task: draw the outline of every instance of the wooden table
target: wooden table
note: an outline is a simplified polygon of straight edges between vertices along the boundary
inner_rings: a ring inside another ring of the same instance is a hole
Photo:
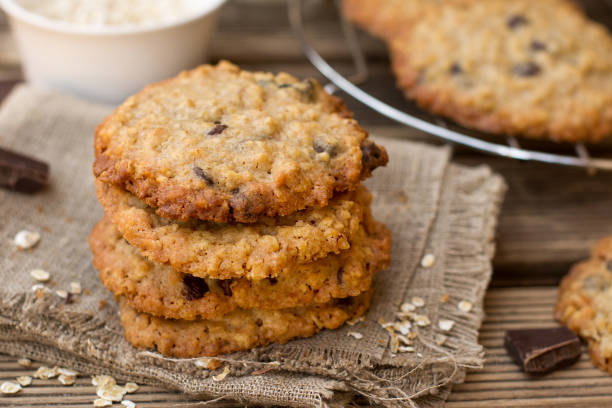
[[[575,366],[538,378],[531,378],[520,372],[503,350],[503,333],[512,328],[555,326],[552,311],[556,298],[556,285],[572,263],[588,255],[589,247],[599,238],[612,233],[612,173],[588,174],[585,170],[522,162],[487,156],[457,146],[455,150],[455,161],[471,165],[487,164],[506,178],[509,188],[499,223],[497,253],[494,263],[494,276],[485,302],[487,316],[481,331],[480,342],[488,349],[485,369],[469,374],[464,384],[456,386],[446,405],[451,408],[476,407],[593,407],[612,406],[612,377],[594,368],[585,355]],[[220,32],[214,41],[211,59],[227,58],[249,69],[284,70],[300,76],[321,77],[304,57],[288,26],[284,0],[235,0],[224,9]],[[73,387],[64,387],[53,381],[34,380],[33,386],[28,387],[16,398],[0,398],[0,406],[39,406],[90,407],[96,391],[87,378],[81,378]],[[315,20],[309,31],[321,53],[341,68],[350,70],[349,56],[339,33],[332,10],[321,12],[315,4],[308,7],[308,15]],[[362,125],[374,134],[440,143],[427,135],[397,125],[347,97],[347,102]],[[393,89],[384,45],[364,35],[363,41],[376,87],[387,87],[390,99],[398,101],[401,95]],[[194,402],[180,394],[143,386],[137,393],[129,397],[141,407],[195,406]],[[19,77],[19,60],[5,23],[0,36],[0,80]],[[33,372],[16,364],[15,358],[0,355],[0,382]],[[591,0],[588,4],[595,9],[600,3]]]

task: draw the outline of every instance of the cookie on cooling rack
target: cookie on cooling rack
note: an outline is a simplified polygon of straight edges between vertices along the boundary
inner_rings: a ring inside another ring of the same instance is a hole
[[[254,222],[261,216],[284,216],[308,207],[325,206],[336,192],[352,190],[375,168],[388,162],[386,151],[367,139],[367,133],[351,118],[351,114],[339,99],[326,93],[318,83],[311,79],[301,81],[287,74],[254,73],[243,71],[228,62],[222,62],[215,66],[204,65],[165,81],[148,86],[136,95],[129,98],[96,129],[94,174],[99,180],[127,189],[155,209],[160,216],[185,221],[191,219],[218,222]]]
[[[328,303],[307,307],[277,310],[237,310],[219,319],[190,321],[165,319],[138,312],[127,303],[124,299],[120,298],[120,318],[127,340],[136,347],[155,349],[165,355],[185,358],[203,356],[212,356],[244,350],[273,343],[284,343],[294,338],[311,336],[323,329],[334,329],[351,319],[363,315],[369,306],[371,295],[371,290],[356,297],[335,300]]]
[[[254,308],[272,310],[324,303],[336,298],[356,296],[370,288],[373,274],[389,265],[390,233],[384,226],[369,218],[366,229],[361,229],[353,241],[350,249],[309,264],[296,266],[279,277],[252,281],[245,278],[224,280],[206,279],[178,272],[170,267],[152,263],[140,255],[136,249],[128,244],[109,220],[105,217],[93,229],[89,240],[95,266],[104,285],[118,296],[122,296],[134,309],[150,314],[167,318],[188,320],[219,318],[239,308],[246,309]]]
[[[612,236],[599,241],[593,249],[591,258],[575,265],[561,283],[556,308],[556,318],[587,341],[592,361],[603,370],[612,373]]]
[[[612,38],[606,28],[589,20],[574,4],[564,0],[447,0],[438,5],[431,5],[400,33],[394,35],[391,41],[392,65],[400,87],[408,98],[416,100],[422,107],[453,119],[463,125],[492,133],[502,133],[571,142],[596,142],[612,134]]]

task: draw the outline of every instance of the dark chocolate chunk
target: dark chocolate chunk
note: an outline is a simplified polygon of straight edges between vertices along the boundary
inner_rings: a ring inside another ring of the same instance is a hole
[[[214,128],[207,133],[208,136],[218,135],[222,133],[228,126],[223,124],[217,123],[215,122],[216,124]]]
[[[49,165],[45,163],[26,156],[21,154],[0,148],[0,187],[4,187],[13,190],[26,193],[32,193],[37,191],[47,185],[49,176]]]
[[[369,175],[369,173],[377,167],[386,165],[388,158],[386,151],[384,151],[372,141],[366,139],[361,145],[362,157],[362,173],[365,175]]]
[[[267,278],[271,285],[273,285],[277,284],[278,280],[277,278],[270,277],[268,278]]]
[[[225,280],[219,280],[217,281],[220,288],[222,289],[225,296],[231,297],[232,295],[231,285],[233,281],[232,279],[227,279]]]
[[[450,70],[451,74],[456,75],[461,74],[463,71],[461,65],[458,63],[456,62],[451,65]]]
[[[340,267],[337,272],[337,279],[339,284],[342,285],[343,279],[343,273],[344,271],[342,267]]]
[[[214,185],[214,180],[201,168],[196,166],[192,169],[196,175],[197,176],[205,181],[209,185]]]
[[[513,72],[517,75],[524,77],[529,77],[538,75],[542,71],[539,65],[533,62],[525,62],[517,64],[513,67]]]
[[[533,40],[530,45],[531,50],[534,51],[545,51],[547,48],[546,44],[544,42],[537,40]]]
[[[299,87],[296,87],[306,101],[310,103],[314,102],[316,99],[316,90],[315,81],[312,79],[307,79],[302,81]]]
[[[184,297],[189,301],[199,299],[203,297],[209,290],[209,288],[205,280],[205,279],[190,275],[187,274],[183,276],[183,281],[184,287],[182,292]]]
[[[262,320],[258,318],[258,319],[255,320],[255,322],[256,326],[261,327],[263,325],[263,321]]]
[[[66,297],[65,300],[65,304],[70,304],[74,303],[74,294],[69,292]]]
[[[338,154],[336,145],[331,145],[325,142],[321,141],[315,141],[313,145],[314,151],[317,153],[327,152],[331,158],[335,157]]]
[[[508,27],[513,30],[522,26],[528,24],[528,20],[525,16],[516,14],[518,15],[513,15],[508,18],[506,22]]]
[[[568,366],[574,363],[580,358],[581,352],[581,344],[579,339],[572,331],[565,327],[557,327],[555,328],[512,330],[506,332],[504,345],[507,351],[513,359],[521,368],[524,372],[535,374],[543,374],[564,366]]]

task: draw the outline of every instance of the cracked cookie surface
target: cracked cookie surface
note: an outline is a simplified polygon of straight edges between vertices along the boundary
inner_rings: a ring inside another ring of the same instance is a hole
[[[242,278],[225,280],[205,279],[178,272],[170,267],[152,263],[140,255],[137,250],[128,244],[108,219],[104,218],[94,228],[90,237],[90,246],[94,257],[93,261],[104,285],[118,296],[122,296],[135,310],[162,317],[187,320],[218,318],[239,309],[261,309],[274,310],[328,302],[334,298],[356,296],[370,288],[373,274],[389,265],[390,238],[389,232],[383,225],[368,219],[366,231],[361,228],[350,249],[309,264],[298,266],[279,277],[254,281]]]
[[[164,319],[136,311],[121,297],[120,302],[120,319],[127,339],[134,347],[154,349],[165,355],[185,358],[203,356],[214,356],[266,345],[272,343],[285,343],[294,338],[311,336],[323,329],[334,329],[351,319],[363,315],[369,306],[371,297],[371,290],[357,297],[337,300],[324,304],[308,307],[277,310],[237,310],[225,316],[221,319],[188,321]]]
[[[606,28],[588,19],[574,4],[564,0],[514,0],[450,0],[431,6],[390,41],[393,70],[398,80],[398,85],[409,99],[414,99],[424,108],[452,119],[466,126],[489,132],[573,142],[580,141],[596,142],[612,135],[612,38]]]
[[[101,181],[117,185],[136,195],[164,217],[181,220],[197,219],[216,222],[255,222],[260,216],[284,216],[305,208],[325,206],[334,193],[351,190],[375,168],[388,162],[385,150],[371,142],[340,100],[326,93],[318,83],[311,79],[301,81],[290,75],[243,71],[228,62],[220,62],[217,66],[204,65],[165,81],[148,86],[139,93],[129,98],[98,126],[95,135],[95,154],[94,173]]]
[[[612,236],[599,241],[593,249],[591,258],[575,265],[561,283],[555,313],[555,317],[585,340],[588,344],[591,357],[594,363],[603,370],[612,373]]]
[[[351,239],[360,229],[364,211],[369,212],[371,197],[365,187],[359,186],[355,191],[342,194],[332,199],[327,207],[303,210],[284,217],[273,218],[263,217],[251,224],[231,223],[224,224],[196,221],[180,222],[164,219],[131,194],[117,187],[96,181],[97,194],[107,214],[126,240],[141,251],[143,255],[156,262],[170,265],[176,270],[206,278],[224,279],[245,277],[251,279],[261,279],[277,276],[287,269],[316,260],[349,248]]]

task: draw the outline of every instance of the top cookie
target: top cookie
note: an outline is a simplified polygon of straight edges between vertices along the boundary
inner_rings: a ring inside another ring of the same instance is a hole
[[[587,19],[577,7],[565,0],[448,0],[428,7],[400,33],[394,35],[391,44],[393,69],[406,96],[433,112],[449,117],[466,126],[493,133],[502,133],[563,141],[598,141],[612,134],[612,37],[604,27]]]
[[[160,83],[148,86],[138,94],[129,98],[97,128],[95,136],[95,153],[94,174],[102,181],[123,187],[144,201],[162,216],[180,220],[197,219],[218,222],[255,222],[259,216],[283,216],[310,206],[325,206],[335,191],[351,190],[377,166],[387,164],[386,151],[367,139],[367,133],[350,117],[350,113],[339,99],[326,93],[318,83],[311,79],[301,81],[287,74],[248,73],[225,61],[215,66],[205,65]]]

